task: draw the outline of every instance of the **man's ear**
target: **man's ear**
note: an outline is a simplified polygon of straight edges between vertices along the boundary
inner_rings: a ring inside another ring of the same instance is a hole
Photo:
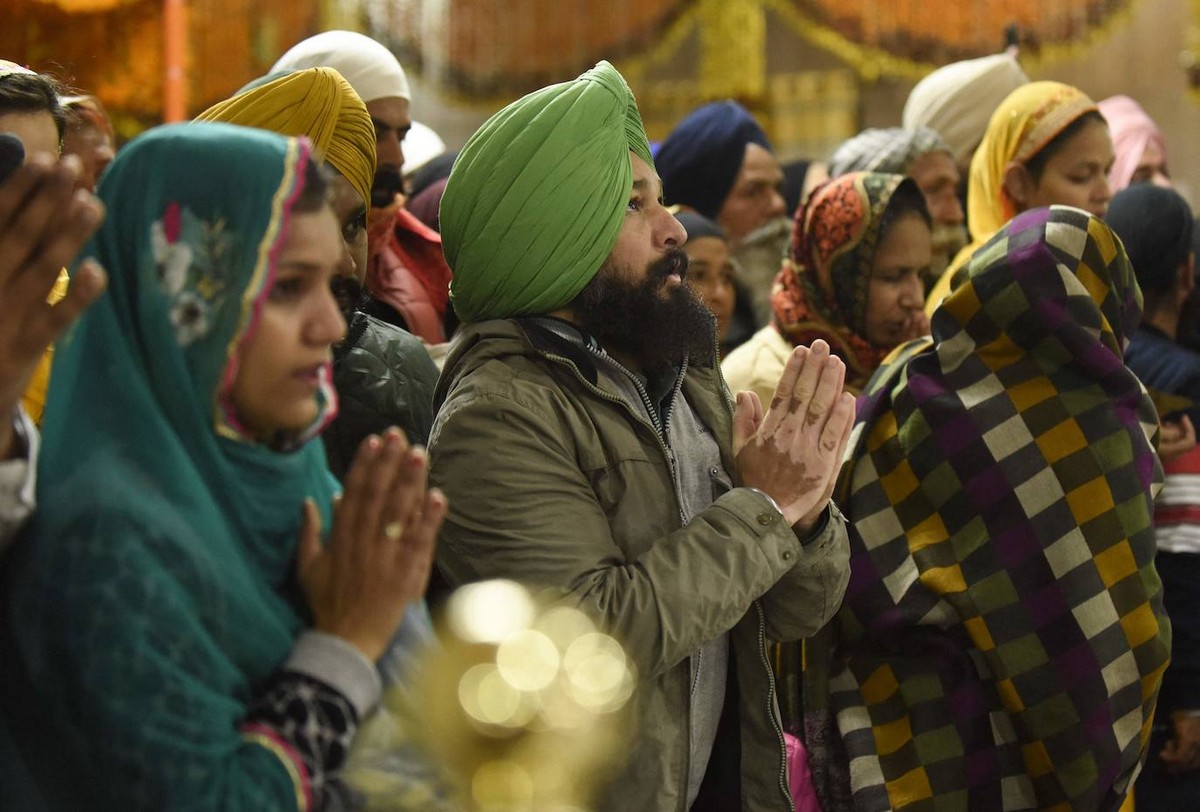
[[[1196,258],[1195,254],[1189,252],[1187,261],[1181,264],[1177,272],[1178,278],[1177,284],[1181,294],[1185,296],[1191,292],[1196,286],[1195,274]]]
[[[1025,166],[1016,162],[1011,162],[1006,166],[1002,186],[1003,190],[1016,205],[1020,211],[1029,208],[1028,201],[1032,198],[1036,185],[1032,176]]]

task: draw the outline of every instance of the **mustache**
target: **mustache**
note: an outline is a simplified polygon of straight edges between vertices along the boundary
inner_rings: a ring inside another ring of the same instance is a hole
[[[784,215],[774,219],[752,231],[743,238],[742,242],[743,246],[752,246],[760,244],[765,244],[769,246],[775,241],[790,235],[793,225],[792,220]]]
[[[971,240],[966,225],[958,225],[952,226],[939,224],[935,224],[932,230],[932,243],[935,252],[940,251],[944,253],[950,250],[957,250],[965,246]]]
[[[649,266],[647,276],[649,281],[656,285],[660,285],[666,282],[669,276],[675,274],[686,280],[687,269],[689,260],[687,255],[682,248],[675,248]]]
[[[371,190],[372,206],[382,208],[389,206],[397,195],[404,192],[404,181],[400,171],[396,168],[391,166],[382,166],[376,172]]]

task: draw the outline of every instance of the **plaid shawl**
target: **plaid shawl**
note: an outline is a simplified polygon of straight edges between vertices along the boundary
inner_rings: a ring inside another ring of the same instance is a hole
[[[859,404],[859,420],[839,485],[839,502],[851,524],[851,579],[840,614],[810,648],[806,674],[806,733],[824,810],[1117,810],[1143,758],[1170,637],[1154,565],[1153,498],[1163,477],[1152,443],[1158,419],[1146,391],[1122,361],[1122,348],[1140,316],[1140,293],[1121,245],[1103,222],[1075,209],[1055,207],[1021,213],[971,260],[968,281],[946,300],[932,320],[933,339],[903,345],[878,371]]]

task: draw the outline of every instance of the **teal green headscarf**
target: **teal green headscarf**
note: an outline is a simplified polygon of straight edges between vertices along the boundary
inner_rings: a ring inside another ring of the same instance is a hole
[[[285,809],[303,799],[304,785],[272,751],[238,733],[249,700],[287,656],[306,619],[290,578],[304,497],[312,496],[326,513],[334,490],[319,443],[306,443],[285,454],[253,443],[243,434],[225,395],[233,382],[237,346],[254,329],[310,158],[309,142],[224,124],[191,124],[156,128],[122,149],[99,186],[108,218],[82,256],[95,256],[110,273],[109,288],[57,350],[38,471],[39,509],[33,525],[14,550],[0,593],[6,601],[0,659],[5,664],[4,713],[41,791],[56,797],[86,787],[86,799],[60,797],[50,805],[64,809]],[[31,728],[12,720],[22,707],[38,708],[38,724]],[[331,416],[336,404],[330,389],[313,433]],[[25,684],[10,685],[19,671]]]
[[[632,185],[629,151],[654,166],[636,102],[626,82],[611,64],[604,61],[575,80],[543,88],[518,100],[494,115],[471,137],[456,160],[441,201],[440,220],[444,254],[453,272],[450,294],[457,314],[463,322],[547,313],[566,305],[594,276],[615,245]]]

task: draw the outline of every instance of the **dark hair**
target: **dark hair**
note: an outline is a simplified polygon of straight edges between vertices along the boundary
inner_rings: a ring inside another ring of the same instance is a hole
[[[1193,252],[1194,222],[1190,206],[1176,191],[1144,183],[1133,185],[1117,193],[1112,200],[1105,217],[1105,222],[1122,243],[1143,294],[1145,316],[1161,309],[1177,294],[1180,266],[1186,265]]]
[[[63,106],[68,130],[81,130],[91,128],[98,130],[110,140],[115,149],[115,132],[106,110],[98,98],[89,95],[65,96],[60,100]]]
[[[305,165],[304,172],[303,187],[292,208],[292,213],[315,213],[328,204],[328,194],[330,182],[329,171],[317,160],[311,155]]]
[[[781,165],[784,176],[783,195],[787,212],[789,218],[794,218],[798,207],[804,202],[801,198],[810,168],[813,166],[814,162],[806,159],[800,159]]]
[[[63,90],[62,86],[55,80],[47,75],[36,73],[12,73],[0,77],[0,114],[48,112],[53,118],[61,141],[68,122],[68,113],[63,107],[60,100]]]
[[[933,228],[933,221],[923,194],[920,189],[911,178],[906,177],[895,189],[882,215],[876,241],[876,246],[882,243],[887,234],[895,223],[907,216],[917,215],[929,228]]]
[[[1096,110],[1090,110],[1077,118],[1064,128],[1023,164],[1036,184],[1040,182],[1048,161],[1063,149],[1066,143],[1077,134],[1090,122],[1097,122],[1107,125],[1106,119]]]

